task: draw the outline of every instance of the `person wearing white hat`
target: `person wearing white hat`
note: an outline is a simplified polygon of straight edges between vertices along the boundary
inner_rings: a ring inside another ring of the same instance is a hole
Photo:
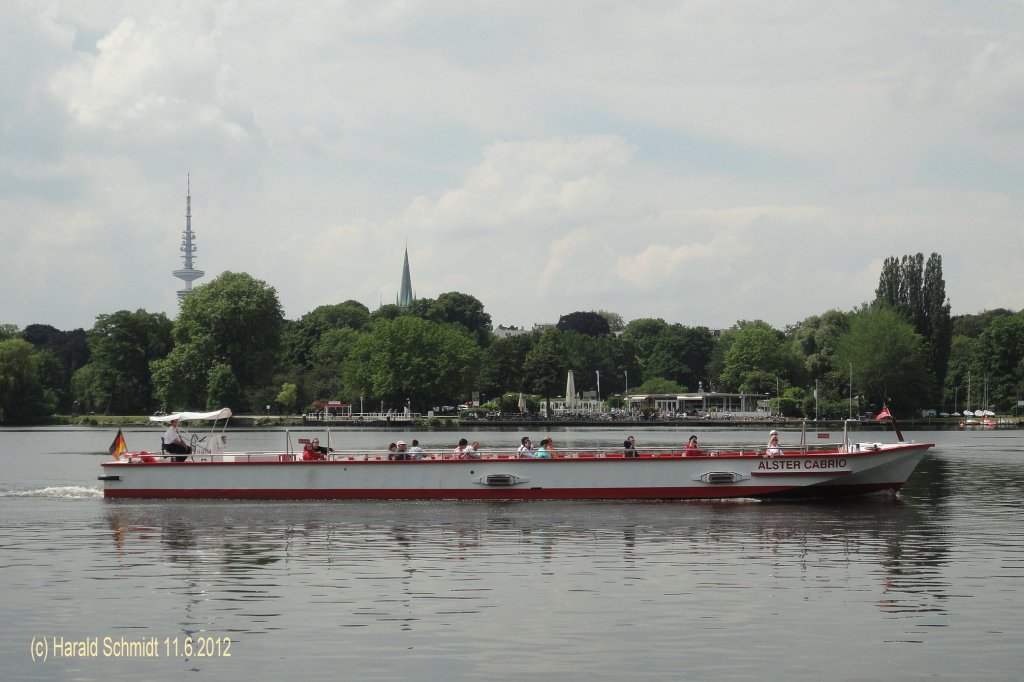
[[[770,457],[781,455],[782,453],[779,443],[778,431],[774,430],[771,430],[767,447],[766,455]]]

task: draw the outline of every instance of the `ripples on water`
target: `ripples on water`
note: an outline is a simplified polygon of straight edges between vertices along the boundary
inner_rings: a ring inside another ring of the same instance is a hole
[[[337,679],[736,679],[1016,679],[1024,665],[1020,647],[1024,546],[1019,531],[1023,473],[1019,439],[941,448],[925,460],[900,499],[875,497],[832,504],[737,501],[669,503],[227,502],[139,502],[94,500],[95,487],[46,485],[0,501],[0,560],[5,578],[4,642],[11,642],[17,677],[105,679],[181,676],[197,670],[227,679],[291,675]],[[29,634],[183,637],[203,633],[234,639],[231,659],[70,661],[34,666],[26,660]]]

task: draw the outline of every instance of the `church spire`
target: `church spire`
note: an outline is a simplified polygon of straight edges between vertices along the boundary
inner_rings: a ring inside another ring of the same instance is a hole
[[[416,299],[411,284],[411,279],[408,254],[408,246],[406,241],[404,261],[400,289],[396,299],[396,304],[400,307],[407,307]]]

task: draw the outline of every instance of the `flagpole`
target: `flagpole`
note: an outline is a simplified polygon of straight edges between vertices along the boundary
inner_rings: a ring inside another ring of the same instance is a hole
[[[895,419],[885,403],[883,401],[883,409],[881,415],[875,419],[887,417],[892,423],[899,442],[904,442],[904,437]]]
[[[893,418],[890,413],[890,418],[892,421],[893,426],[899,442],[904,442],[904,438],[902,433],[894,417]]]

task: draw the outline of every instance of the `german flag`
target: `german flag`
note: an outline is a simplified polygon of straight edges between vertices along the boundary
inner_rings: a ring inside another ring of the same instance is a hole
[[[114,440],[108,449],[108,451],[113,458],[118,460],[120,456],[128,450],[121,428],[119,429]]]

